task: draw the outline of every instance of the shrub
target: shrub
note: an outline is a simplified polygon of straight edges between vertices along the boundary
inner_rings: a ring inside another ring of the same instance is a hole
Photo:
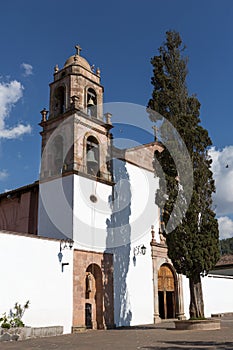
[[[24,327],[24,322],[23,324],[22,318],[27,308],[28,309],[29,307],[29,300],[24,304],[26,305],[22,306],[20,304],[16,302],[14,308],[10,310],[8,317],[5,312],[2,317],[0,319],[0,324],[2,328],[4,328],[8,329],[11,327]]]

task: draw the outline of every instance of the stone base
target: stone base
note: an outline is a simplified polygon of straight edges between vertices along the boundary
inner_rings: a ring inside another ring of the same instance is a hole
[[[84,326],[73,326],[72,328],[72,332],[73,334],[77,333],[84,332],[86,331],[86,327]]]
[[[154,324],[161,323],[161,317],[160,319],[159,315],[154,315]]]
[[[50,327],[26,327],[12,328],[8,329],[0,328],[0,342],[3,341],[11,341],[24,340],[30,338],[45,337],[61,335],[63,334],[63,327],[61,326],[52,326]]]
[[[186,318],[185,314],[179,314],[176,316],[178,320],[186,320]]]
[[[221,328],[221,324],[219,319],[206,319],[204,320],[183,320],[175,321],[175,329],[180,330],[216,330]]]

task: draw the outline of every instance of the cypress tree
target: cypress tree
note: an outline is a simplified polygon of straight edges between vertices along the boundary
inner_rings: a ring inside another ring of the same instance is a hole
[[[156,173],[160,180],[160,187],[156,194],[156,204],[161,208],[162,218],[162,232],[165,237],[168,248],[168,254],[177,272],[185,275],[189,278],[190,296],[190,318],[204,318],[204,305],[201,281],[201,277],[207,274],[215,265],[219,258],[219,240],[218,223],[212,208],[212,193],[216,190],[211,170],[211,160],[208,151],[212,143],[207,130],[200,125],[200,103],[195,95],[189,95],[186,82],[188,58],[184,55],[185,48],[179,33],[174,31],[167,31],[166,36],[166,41],[159,49],[159,54],[151,59],[153,74],[151,81],[153,86],[152,98],[148,101],[148,108],[151,120],[159,125],[159,140],[164,146],[164,151],[160,154],[155,154],[155,165]],[[187,169],[187,162],[179,149],[181,143],[178,134],[182,140],[189,154],[192,174]],[[166,121],[170,122],[174,128],[173,135],[168,134]],[[175,160],[171,151],[177,148]],[[192,187],[188,186],[192,177]],[[159,161],[160,167],[156,166]],[[177,219],[174,225],[175,218]]]

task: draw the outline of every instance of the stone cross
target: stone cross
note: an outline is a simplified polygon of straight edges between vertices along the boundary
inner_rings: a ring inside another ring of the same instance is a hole
[[[82,49],[80,45],[77,45],[75,46],[76,50],[76,54],[80,56],[81,51]]]

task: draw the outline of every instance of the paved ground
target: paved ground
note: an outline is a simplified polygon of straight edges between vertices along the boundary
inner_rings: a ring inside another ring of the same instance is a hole
[[[90,330],[83,333],[78,334],[28,340],[16,342],[0,343],[0,350],[49,350],[57,349],[58,350],[87,350],[91,349],[100,350],[116,350],[120,349],[125,350],[155,350],[166,349],[170,350],[197,349],[201,350],[226,349],[233,349],[233,316],[221,318],[221,330],[209,331],[179,331],[174,329],[174,323],[164,323],[157,326],[135,327],[127,329],[121,329],[102,331],[94,331]]]

